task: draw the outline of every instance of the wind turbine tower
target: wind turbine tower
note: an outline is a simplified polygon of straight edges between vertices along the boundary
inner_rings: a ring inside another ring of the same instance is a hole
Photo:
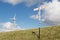
[[[13,20],[14,25],[16,28],[16,15],[15,13]]]
[[[41,5],[40,7],[40,0],[39,0],[38,4],[38,8],[35,8],[34,11],[38,11],[38,15],[39,25],[40,26],[41,20],[42,21],[44,21],[44,19],[42,19],[41,12],[40,13],[41,9],[44,9],[45,7],[45,5]],[[38,37],[40,40],[40,27],[39,28],[39,33]]]
[[[12,20],[13,20],[13,26],[16,27],[16,13],[13,18],[9,18]]]

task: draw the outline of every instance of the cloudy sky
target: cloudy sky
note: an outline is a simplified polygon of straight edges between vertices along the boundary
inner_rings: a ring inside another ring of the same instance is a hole
[[[49,26],[56,25],[60,25],[60,0],[41,0],[43,1],[39,0],[0,0],[0,31],[5,31],[6,30],[7,31],[20,29],[24,29],[37,28],[40,26],[37,25],[40,25],[41,28],[43,26]],[[40,8],[43,4],[44,6],[45,7],[40,10],[40,13],[42,17],[42,19],[44,19],[42,23],[38,24],[40,23],[38,22],[42,22],[38,20],[38,11],[34,11],[33,9],[38,7],[38,5],[39,7],[38,2],[40,2]],[[13,18],[16,13],[16,21],[17,27],[14,27],[13,24],[13,20],[9,19],[12,18]]]

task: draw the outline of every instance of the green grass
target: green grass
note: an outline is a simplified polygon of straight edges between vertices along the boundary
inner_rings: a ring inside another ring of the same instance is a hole
[[[37,36],[33,34],[32,33],[33,30],[38,36],[38,29],[32,29],[30,30],[23,30],[11,32],[6,32],[2,33],[1,31],[0,36],[0,40],[38,40]],[[40,34],[40,40],[60,40],[60,26],[56,26],[52,27],[48,27],[42,28],[41,27],[40,32],[41,36]]]

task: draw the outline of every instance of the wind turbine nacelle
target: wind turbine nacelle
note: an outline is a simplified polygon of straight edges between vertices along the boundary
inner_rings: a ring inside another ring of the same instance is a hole
[[[13,20],[16,21],[15,17]]]
[[[16,13],[13,18],[10,18],[11,20],[16,21]]]
[[[37,11],[45,8],[45,5],[41,5],[40,7],[36,8],[34,8],[34,11]]]
[[[14,18],[10,18],[11,20],[16,21],[16,19]]]
[[[35,8],[34,11],[37,11],[42,9],[40,6],[39,8]]]

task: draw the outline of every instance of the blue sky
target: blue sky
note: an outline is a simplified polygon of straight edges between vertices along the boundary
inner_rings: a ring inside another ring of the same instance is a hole
[[[34,9],[34,6],[30,7],[27,7],[23,4],[19,4],[15,6],[13,6],[7,3],[4,3],[0,2],[0,11],[1,9],[0,14],[0,20],[1,18],[0,22],[5,22],[12,21],[8,18],[12,18],[16,13],[16,17],[17,21],[16,19],[17,24],[21,26],[21,27],[28,28],[36,26],[34,27],[36,27],[38,23],[38,21],[37,20],[33,20],[28,17],[31,16],[33,13],[34,15],[33,7]]]
[[[13,0],[13,1],[6,0],[4,1],[5,0],[0,0],[0,23],[11,22],[13,21],[8,18],[12,18],[16,13],[16,18],[17,20],[16,21],[19,26],[19,27],[24,28],[28,29],[26,28],[30,29],[28,28],[38,28],[39,27],[38,24],[39,26],[39,21],[34,19],[31,19],[30,16],[33,15],[37,14],[37,10],[35,13],[33,10],[33,9],[38,7],[38,1],[34,0],[27,1],[29,0],[23,1],[25,0],[21,1],[19,2],[21,3],[18,2],[19,0],[17,2]],[[53,0],[45,0],[40,2],[47,2],[43,5],[46,5],[51,4],[48,2],[51,2]],[[50,20],[48,19],[48,20],[44,22],[46,22],[49,21],[48,23],[43,24],[45,23],[40,24],[40,27],[45,26],[49,25],[48,24],[49,22],[50,24]],[[56,22],[51,20],[52,23],[53,21],[53,23]],[[52,4],[54,2],[51,3]],[[29,4],[29,2],[30,2],[30,3]],[[51,6],[52,6],[53,5],[51,5]],[[47,11],[47,13],[48,13],[48,12]],[[50,15],[50,14],[49,13],[49,15]]]
[[[28,7],[23,3],[18,4],[14,6],[8,3],[0,2],[0,24],[2,22],[6,22],[10,21],[11,23],[11,20],[9,18],[13,17],[16,13],[16,17],[17,21],[16,19],[18,25],[20,25],[20,27],[25,28],[34,28],[38,27],[39,23],[38,25],[39,21],[37,20],[30,19],[29,15],[30,16],[33,14],[37,14],[37,11],[36,13],[32,10],[36,7],[38,7],[37,4],[33,5],[29,7]]]

